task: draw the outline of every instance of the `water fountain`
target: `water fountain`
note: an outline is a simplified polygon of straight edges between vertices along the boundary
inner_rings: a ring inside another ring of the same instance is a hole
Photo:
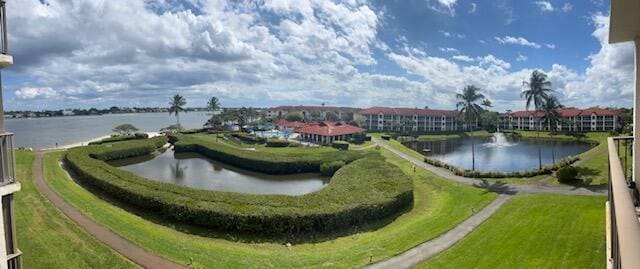
[[[509,147],[514,145],[517,143],[514,143],[508,142],[503,132],[496,132],[491,139],[491,142],[484,143],[483,146],[488,147]]]

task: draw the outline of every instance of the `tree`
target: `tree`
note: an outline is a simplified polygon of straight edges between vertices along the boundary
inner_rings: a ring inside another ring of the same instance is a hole
[[[485,106],[485,110],[488,110],[491,106],[492,108],[492,102],[488,99],[484,99],[481,104],[483,106]]]
[[[221,107],[219,100],[217,97],[211,97],[209,101],[207,103],[207,109],[213,113],[214,112],[220,109]]]
[[[184,129],[180,124],[172,124],[174,125],[170,125],[159,130],[162,132],[164,132],[173,133],[178,132]]]
[[[297,111],[295,112],[290,112],[286,114],[285,119],[285,120],[290,121],[303,121],[304,119],[304,118],[301,112]]]
[[[139,130],[131,124],[122,124],[117,126],[113,129],[113,132],[119,133],[121,135],[128,135],[137,131]]]
[[[526,109],[527,111],[532,104],[534,106],[536,113],[543,107],[545,100],[552,91],[551,86],[551,82],[547,80],[547,75],[543,73],[536,70],[532,73],[530,78],[528,82],[524,80],[523,85],[526,89],[521,92],[521,98],[525,98],[526,102]],[[537,134],[537,140],[539,163],[539,169],[542,169],[541,151],[540,144],[540,118],[538,115],[534,115],[537,120],[536,128]]]
[[[177,119],[176,125],[180,125],[179,118],[179,113],[185,111],[184,107],[182,107],[186,105],[186,99],[178,94],[176,94],[171,100],[169,104],[170,105],[169,112],[170,115],[175,114],[175,115]]]
[[[544,112],[544,117],[543,115],[544,120],[547,124],[551,135],[554,133],[552,128],[560,121],[561,117],[559,110],[562,107],[555,96],[549,94],[545,99],[544,103],[542,107],[542,111]],[[555,157],[554,144],[552,143],[551,151],[552,153],[552,162],[555,163]]]
[[[461,115],[462,114],[467,127],[471,130],[472,150],[472,170],[475,170],[475,143],[473,133],[473,128],[472,121],[477,120],[477,118],[482,109],[477,103],[485,98],[484,95],[479,92],[480,89],[472,85],[468,85],[463,89],[462,93],[457,93],[456,98],[459,102],[455,105]]]
[[[326,112],[325,113],[325,120],[330,121],[339,121],[340,119],[337,113],[336,113],[332,111],[328,111]]]
[[[484,129],[488,131],[492,131],[496,130],[498,121],[499,119],[499,115],[497,112],[493,112],[485,110],[481,112],[480,113],[479,117],[480,119],[480,123],[483,127]]]

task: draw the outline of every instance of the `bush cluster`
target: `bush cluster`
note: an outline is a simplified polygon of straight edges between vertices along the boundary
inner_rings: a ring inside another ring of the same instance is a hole
[[[275,195],[259,195],[201,190],[146,179],[112,166],[101,160],[90,157],[97,154],[113,156],[109,152],[115,148],[138,147],[145,148],[149,145],[158,145],[153,141],[139,141],[119,142],[128,145],[108,147],[103,145],[79,147],[68,150],[65,159],[68,165],[75,173],[78,180],[129,205],[152,212],[165,219],[210,227],[226,231],[254,233],[264,236],[284,234],[309,233],[327,231],[353,230],[358,226],[395,215],[411,206],[413,202],[412,181],[399,168],[376,157],[362,158],[343,167],[334,174],[329,185],[320,191],[299,196]],[[128,144],[133,142],[139,145]]]
[[[349,146],[349,143],[344,141],[333,141],[332,143],[332,147],[341,150],[348,150]]]
[[[330,162],[324,163],[320,166],[320,171],[321,175],[326,176],[333,176],[335,173],[337,171],[345,165],[346,164],[342,161],[334,161]]]
[[[382,137],[381,138],[384,140],[390,140],[391,136],[386,134],[384,134],[380,136]]]
[[[476,178],[496,178],[519,177],[531,177],[539,175],[548,174],[563,167],[566,167],[579,160],[579,156],[571,156],[554,163],[553,165],[543,166],[542,169],[537,169],[525,171],[503,172],[499,172],[491,171],[487,172],[483,171],[475,171],[462,168],[438,160],[425,157],[424,160],[427,163],[437,167],[441,167],[449,170],[456,175],[465,177]]]
[[[215,141],[199,137],[187,135],[179,136],[174,148],[176,152],[197,152],[208,157],[240,168],[270,174],[289,174],[307,172],[319,172],[321,164],[332,161],[342,161],[349,163],[366,155],[375,153],[359,151],[339,151],[325,152],[327,151],[315,152],[312,150],[301,148],[297,151],[278,154],[260,151],[249,151],[236,148],[215,142]]]
[[[288,147],[290,143],[287,140],[275,138],[269,138],[268,140],[267,138],[266,145],[268,147]]]
[[[568,183],[572,182],[576,180],[578,175],[578,169],[572,166],[567,166],[561,168],[557,170],[556,175],[557,178],[559,182],[564,183]]]
[[[180,134],[193,134],[203,132],[205,132],[205,130],[200,128],[201,129],[195,128],[197,129],[188,129],[179,131]]]
[[[237,133],[233,133],[232,136],[237,138],[244,142],[249,143],[254,143],[261,144],[265,143],[267,139],[266,138],[257,136],[242,132],[235,132]]]

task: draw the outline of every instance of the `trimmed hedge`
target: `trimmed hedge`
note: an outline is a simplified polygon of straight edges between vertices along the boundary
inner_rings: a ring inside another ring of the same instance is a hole
[[[290,143],[289,141],[281,139],[273,138],[268,138],[266,142],[266,147],[288,147]]]
[[[244,142],[249,143],[256,143],[261,144],[266,142],[267,140],[266,138],[253,135],[242,132],[236,132],[231,135],[239,139]]]
[[[378,153],[359,151],[346,151],[318,152],[302,150],[298,152],[284,153],[275,154],[268,152],[245,150],[218,143],[211,139],[207,139],[188,135],[178,136],[178,142],[176,142],[174,148],[176,152],[196,152],[213,159],[241,168],[248,170],[270,174],[289,174],[307,172],[320,172],[320,165],[327,162],[336,161],[342,161],[349,163],[364,156]]]
[[[425,157],[424,161],[429,164],[437,167],[441,167],[451,171],[456,175],[465,177],[476,178],[496,178],[519,177],[531,177],[539,175],[550,174],[554,171],[564,167],[569,166],[580,159],[578,156],[569,156],[551,165],[543,166],[542,169],[537,169],[525,171],[503,172],[493,172],[475,171],[462,168],[438,160]]]
[[[355,161],[338,170],[332,178],[330,184],[320,191],[299,196],[273,195],[260,195],[202,190],[146,179],[112,166],[103,161],[89,156],[98,154],[112,156],[108,150],[121,147],[135,147],[146,148],[150,145],[159,145],[154,140],[120,142],[127,145],[114,147],[98,146],[77,147],[68,150],[65,159],[69,168],[75,171],[77,180],[93,187],[129,205],[152,212],[166,219],[228,231],[254,233],[263,236],[330,231],[348,231],[357,230],[352,228],[395,215],[409,208],[413,202],[412,180],[397,167],[377,157],[373,156]]]
[[[332,143],[332,147],[341,150],[348,150],[349,146],[349,143],[344,141],[333,141]]]
[[[133,140],[101,145],[94,145],[88,146],[91,150],[89,155],[93,158],[104,161],[120,159],[149,154],[157,149],[167,143],[167,138],[162,136],[144,140]]]
[[[116,135],[114,136],[113,136],[96,141],[89,142],[88,145],[98,145],[106,143],[110,143],[124,141],[136,139],[141,139],[135,135]]]
[[[342,161],[332,161],[334,162],[323,163],[320,167],[320,171],[321,175],[328,176],[333,176],[335,173],[337,171],[345,165],[346,164]]]
[[[382,134],[384,135],[381,135],[381,139],[386,140],[390,140],[391,136],[386,134]]]

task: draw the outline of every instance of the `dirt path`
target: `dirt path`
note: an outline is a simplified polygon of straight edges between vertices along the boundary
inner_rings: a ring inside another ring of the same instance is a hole
[[[398,255],[371,265],[365,268],[375,269],[382,268],[412,268],[424,261],[448,249],[465,237],[491,216],[509,200],[513,196],[501,194],[495,200],[478,212],[447,232],[435,238],[425,242]]]
[[[45,181],[43,175],[43,157],[45,152],[36,152],[36,157],[33,167],[33,177],[37,189],[61,211],[78,225],[94,237],[140,266],[146,268],[157,268],[161,269],[168,268],[187,268],[180,265],[153,254],[148,251],[143,249],[109,229],[95,222],[67,202],[51,189]]]

